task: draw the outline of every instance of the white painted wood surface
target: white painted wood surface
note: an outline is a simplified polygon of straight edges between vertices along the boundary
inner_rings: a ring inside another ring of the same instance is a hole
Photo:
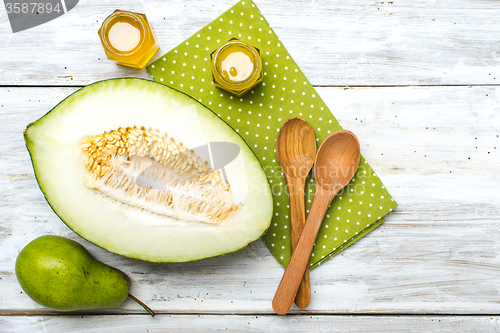
[[[500,84],[500,65],[498,17],[500,1],[476,0],[373,1],[292,0],[288,1],[261,0],[256,3],[269,23],[313,85],[327,86],[336,85],[344,86],[494,84]],[[36,28],[13,34],[8,23],[6,11],[0,10],[0,31],[2,31],[0,81],[1,85],[85,85],[98,80],[113,77],[132,76],[149,77],[146,70],[140,71],[120,67],[107,60],[96,33],[107,14],[118,8],[146,13],[162,46],[157,56],[173,48],[235,4],[237,0],[184,0],[180,1],[146,0],[130,2],[119,0],[94,1],[80,0],[78,6],[64,16]]]
[[[449,333],[464,332],[493,332],[498,331],[500,324],[499,319],[485,318],[479,318],[475,316],[442,316],[438,317],[426,316],[301,316],[292,315],[283,317],[262,315],[241,315],[237,316],[227,315],[161,315],[154,318],[139,318],[133,315],[115,316],[61,316],[57,317],[35,316],[16,318],[0,318],[0,324],[4,329],[8,323],[5,333],[17,333],[22,331],[65,332],[109,332],[110,326],[117,332],[191,332],[195,333],[204,332],[345,332],[377,333],[396,332],[418,332],[422,333],[437,332]]]
[[[0,148],[0,332],[44,331],[51,332],[120,330],[124,332],[187,331],[274,331],[447,332],[490,332],[499,331],[500,297],[500,177],[498,173],[500,137],[500,2],[483,0],[399,2],[353,1],[255,1],[273,28],[344,128],[354,131],[360,140],[363,153],[400,205],[380,228],[311,273],[313,296],[309,307],[282,318],[272,314],[271,301],[283,270],[260,240],[237,253],[191,263],[171,264],[146,263],[112,254],[85,241],[73,233],[51,211],[37,186],[22,136],[23,129],[80,86],[102,79],[127,76],[148,77],[147,73],[118,66],[105,59],[96,32],[104,17],[118,7],[147,13],[165,53],[231,6],[235,1],[101,1],[81,1],[71,12],[43,26],[12,34],[5,11],[0,8],[0,131],[3,138]],[[14,275],[14,259],[25,244],[44,233],[66,236],[84,244],[97,258],[126,272],[132,278],[132,293],[143,300],[161,315],[151,318],[132,301],[126,301],[120,308],[65,315],[40,307],[23,293]]]

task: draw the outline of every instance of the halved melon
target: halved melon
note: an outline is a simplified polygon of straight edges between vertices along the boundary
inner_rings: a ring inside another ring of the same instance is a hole
[[[182,262],[220,255],[238,250],[260,237],[269,226],[272,214],[272,198],[267,178],[254,154],[238,134],[212,112],[190,97],[155,82],[139,79],[114,79],[94,83],[72,94],[44,116],[27,127],[24,136],[32,161],[38,183],[52,209],[71,229],[84,238],[105,249],[128,257],[157,262]]]

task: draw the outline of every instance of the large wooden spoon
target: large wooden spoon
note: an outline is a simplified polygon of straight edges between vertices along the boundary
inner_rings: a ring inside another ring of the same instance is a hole
[[[326,212],[335,195],[351,181],[359,165],[360,155],[359,141],[352,132],[345,130],[340,130],[327,137],[318,150],[315,162],[314,170],[316,183],[316,191],[304,229],[298,243],[286,268],[276,292],[272,304],[274,311],[278,314],[286,314],[292,305],[310,256],[318,232]]]
[[[293,254],[305,224],[304,188],[307,176],[313,165],[316,153],[316,140],[314,132],[310,124],[302,118],[295,117],[287,120],[282,126],[277,137],[276,148],[276,152],[278,160],[285,175],[288,185],[290,208],[291,238],[291,249]],[[310,290],[309,271],[305,270],[295,298],[295,302],[299,308],[306,308],[310,301]]]

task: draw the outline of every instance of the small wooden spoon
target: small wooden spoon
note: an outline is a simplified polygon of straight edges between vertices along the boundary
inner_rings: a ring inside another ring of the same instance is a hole
[[[304,189],[307,176],[313,165],[316,153],[316,140],[314,132],[310,124],[302,118],[295,117],[287,120],[282,126],[277,137],[276,148],[276,152],[278,160],[285,175],[288,185],[290,208],[291,234],[291,249],[293,254],[305,224],[305,216]],[[310,290],[309,271],[305,270],[295,298],[295,302],[299,308],[306,308],[310,301]]]
[[[272,304],[274,311],[278,314],[286,314],[291,307],[299,286],[301,278],[306,268],[318,232],[325,214],[331,202],[337,193],[351,181],[359,165],[360,155],[359,141],[352,132],[345,130],[340,130],[327,137],[318,150],[315,162],[314,170],[316,182],[316,191],[304,229],[298,243],[286,268],[273,300]]]

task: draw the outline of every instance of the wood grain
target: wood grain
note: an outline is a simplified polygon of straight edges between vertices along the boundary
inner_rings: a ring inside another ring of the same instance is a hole
[[[324,189],[320,186],[317,186],[315,196],[308,216],[300,238],[287,266],[276,291],[272,303],[273,310],[278,314],[282,315],[286,314],[290,309],[296,296],[304,272],[307,268],[307,264],[309,259],[320,227],[329,205],[337,192],[331,192]]]
[[[297,0],[281,1],[279,6],[271,0],[255,0],[261,11],[299,66],[314,85],[325,86],[435,85],[500,84],[500,55],[498,51],[500,2],[487,0],[472,1],[426,0],[416,2],[384,1]],[[118,0],[93,1],[81,0],[73,10],[56,20],[23,32],[12,34],[5,11],[0,11],[0,33],[4,42],[0,46],[2,65],[0,69],[0,85],[27,85],[50,86],[85,85],[103,79],[118,77],[149,77],[148,71],[123,68],[106,59],[97,32],[103,20],[116,8],[145,12],[157,36],[161,47],[158,57],[179,44],[233,5],[236,1],[230,0],[210,1],[188,0],[169,2],[158,0],[140,0],[128,4]]]
[[[286,177],[289,185],[290,209],[291,239],[291,249],[293,254],[295,250],[305,225],[305,207],[304,198],[305,178],[294,178]],[[306,269],[303,274],[295,298],[295,304],[300,308],[305,308],[309,305],[311,297],[311,292],[309,270]]]
[[[172,315],[166,314],[150,318],[146,316],[130,315],[99,316],[94,315],[68,316],[52,316],[0,317],[0,324],[6,333],[33,332],[107,332],[111,328],[117,331],[126,333],[147,332],[191,332],[195,333],[204,332],[267,332],[272,328],[274,332],[359,332],[363,333],[410,332],[419,332],[423,333],[434,332],[452,333],[461,332],[479,332],[484,333],[497,332],[500,325],[500,318],[496,316],[380,316],[288,316],[284,317],[264,315]]]
[[[236,1],[179,0],[174,2],[139,0],[129,4],[119,0],[81,1],[70,13],[38,27],[13,35],[5,11],[0,10],[0,132],[2,136],[0,150],[0,330],[7,332],[62,332],[75,331],[110,332],[110,328],[124,332],[159,331],[274,331],[445,332],[498,332],[500,308],[500,226],[499,148],[500,140],[500,53],[497,46],[500,39],[500,2],[487,0],[425,0],[417,2],[383,1],[293,0],[283,1],[255,0],[268,22],[344,128],[351,130],[359,137],[363,156],[369,161],[399,204],[383,225],[348,249],[311,272],[312,303],[304,310],[293,307],[288,317],[274,316],[270,302],[284,270],[260,240],[233,254],[191,263],[153,264],[121,257],[90,244],[73,233],[51,211],[37,185],[21,133],[27,124],[43,115],[79,86],[114,77],[149,77],[148,72],[119,66],[106,59],[96,33],[103,19],[117,8],[146,12],[162,47],[157,56],[170,50],[233,5]],[[43,234],[63,235],[83,243],[97,258],[126,272],[132,279],[132,292],[159,313],[153,320],[132,300],[115,309],[64,316],[35,304],[21,290],[14,275],[14,259],[25,244]]]
[[[347,130],[340,130],[331,134],[323,141],[318,149],[314,163],[314,171],[316,186],[314,197],[307,219],[298,243],[287,265],[273,300],[273,310],[278,314],[286,314],[290,309],[301,283],[303,272],[307,270],[307,265],[320,228],[327,211],[335,195],[349,183],[355,174],[360,162],[360,148],[358,139],[353,133]]]
[[[359,138],[363,155],[368,159],[400,205],[397,210],[390,214],[384,224],[352,247],[311,272],[312,301],[306,310],[292,309],[291,314],[477,314],[500,314],[498,287],[500,280],[499,242],[500,196],[498,165],[500,87],[389,87],[385,88],[318,88],[318,92],[344,127],[353,131]],[[0,208],[1,214],[0,253],[0,314],[54,313],[35,304],[21,291],[14,274],[14,262],[18,252],[31,240],[43,234],[58,234],[81,242],[100,260],[121,269],[131,277],[133,294],[161,313],[227,313],[250,314],[272,313],[271,302],[283,270],[261,241],[230,255],[185,264],[152,264],[126,258],[110,253],[84,241],[65,226],[50,209],[36,183],[22,136],[24,126],[44,114],[75,89],[71,88],[35,88],[0,88],[0,131],[4,137],[0,149]],[[121,307],[106,313],[145,313],[133,302],[127,302]]]
[[[313,128],[308,122],[301,118],[293,117],[284,122],[279,131],[276,141],[276,155],[282,170],[285,175],[288,187],[289,197],[291,236],[290,240],[292,253],[294,252],[301,236],[305,225],[305,187],[306,179],[313,166],[316,155],[316,139]],[[309,270],[304,269],[300,283],[296,292],[295,303],[299,308],[306,308],[310,302],[311,294],[310,285]]]
[[[375,333],[398,332],[441,332],[445,333],[466,332],[479,332],[484,333],[497,332],[500,325],[500,319],[496,316],[345,316],[288,316],[284,317],[263,315],[243,315],[239,316],[225,315],[218,316],[210,315],[169,315],[165,314],[151,318],[136,315],[108,316],[83,315],[79,316],[48,316],[8,317],[0,318],[0,324],[6,333],[31,332],[102,332],[104,327],[112,327],[118,331],[126,333],[147,332],[242,332],[268,332],[271,327],[274,332],[356,332]]]

